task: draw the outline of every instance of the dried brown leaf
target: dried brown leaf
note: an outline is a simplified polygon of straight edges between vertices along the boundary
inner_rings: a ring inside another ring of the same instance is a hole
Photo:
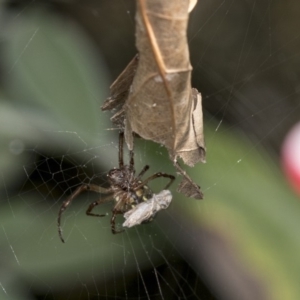
[[[124,123],[125,113],[123,107],[125,102],[128,97],[129,93],[138,64],[138,55],[136,55],[123,71],[117,78],[110,87],[111,96],[108,98],[106,100],[101,108],[103,111],[110,110],[116,114],[111,118],[112,122],[120,128],[124,129]]]
[[[195,184],[189,176],[180,166],[177,161],[177,164],[176,162],[175,166],[181,175],[183,175],[183,178],[179,185],[177,189],[177,191],[183,194],[188,197],[198,199],[203,199],[203,194],[200,189],[200,185],[199,187],[196,183]]]
[[[192,166],[200,161],[205,162],[205,152],[203,128],[201,96],[196,89],[191,88],[191,66],[189,58],[189,52],[186,35],[189,11],[194,7],[196,1],[182,0],[167,1],[163,0],[138,0],[136,18],[136,43],[139,53],[139,57],[132,61],[111,87],[112,96],[107,100],[102,108],[104,110],[108,109],[116,112],[112,119],[113,123],[125,131],[125,139],[129,149],[133,149],[133,133],[137,133],[142,138],[154,141],[166,147],[172,160],[176,166],[178,157],[182,158],[185,164]],[[198,198],[203,198],[200,190],[184,172],[180,172],[188,182],[198,188]],[[186,187],[186,182],[181,184]]]

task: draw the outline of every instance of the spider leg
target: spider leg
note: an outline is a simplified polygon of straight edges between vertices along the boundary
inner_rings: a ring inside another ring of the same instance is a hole
[[[116,210],[113,210],[111,220],[111,229],[113,234],[115,234],[123,232],[125,230],[116,230],[115,226],[115,222],[117,214],[121,214],[123,213]]]
[[[80,194],[85,191],[93,191],[99,193],[106,194],[111,193],[111,190],[109,189],[103,188],[99,186],[92,184],[85,184],[80,186],[71,194],[71,196],[65,201],[64,201],[60,208],[57,221],[58,229],[59,236],[62,242],[64,242],[64,240],[62,236],[61,219],[63,213],[75,198]]]
[[[90,216],[95,216],[102,217],[106,215],[104,214],[97,214],[91,213],[91,212],[96,205],[97,207],[97,205],[111,201],[113,199],[113,195],[109,195],[109,196],[102,198],[101,198],[97,201],[94,202],[90,204],[86,212],[87,215]]]
[[[129,153],[130,160],[129,167],[131,171],[135,171],[134,168],[134,153],[132,149]]]
[[[150,166],[149,168],[149,165],[144,166],[143,168],[137,177],[138,180],[144,175],[147,170],[149,170]]]
[[[124,137],[124,132],[120,132],[119,135],[119,168],[122,168],[124,165],[123,153]],[[129,150],[129,166],[130,170],[134,171],[134,153],[132,149],[130,152]]]
[[[148,182],[157,178],[162,177],[169,178],[170,180],[168,184],[166,185],[164,189],[168,189],[175,179],[175,176],[160,172],[156,173],[144,180],[141,184],[137,186],[134,190],[137,190],[141,188],[145,185],[147,185]]]
[[[123,150],[124,136],[124,132],[120,132],[119,135],[119,168],[122,168],[124,165],[123,154]]]

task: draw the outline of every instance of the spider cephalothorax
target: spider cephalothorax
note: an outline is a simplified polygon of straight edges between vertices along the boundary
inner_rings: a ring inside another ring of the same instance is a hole
[[[116,186],[120,187],[125,190],[131,185],[134,180],[135,175],[133,170],[131,170],[130,166],[126,165],[125,165],[119,169],[117,168],[115,168],[109,171],[107,175],[108,179],[109,182],[111,186],[118,185]]]
[[[115,168],[109,171],[107,175],[110,186],[109,188],[104,188],[94,184],[85,184],[78,187],[74,192],[61,206],[58,216],[58,228],[60,239],[64,242],[62,235],[61,222],[61,217],[66,208],[70,205],[74,198],[84,191],[91,191],[103,194],[110,194],[90,204],[86,212],[87,215],[92,216],[105,216],[105,214],[96,214],[92,213],[93,208],[99,204],[111,201],[115,201],[115,204],[112,210],[111,225],[112,233],[118,233],[124,230],[116,230],[115,221],[117,214],[123,214],[131,209],[136,205],[151,198],[154,195],[147,185],[148,182],[159,177],[165,177],[170,179],[169,183],[166,185],[165,190],[171,185],[175,178],[174,176],[159,172],[152,175],[145,180],[140,179],[150,167],[147,164],[136,177],[135,175],[134,162],[134,155],[133,151],[129,151],[130,160],[128,165],[124,165],[123,158],[123,146],[124,134],[120,132],[119,139],[119,168]]]

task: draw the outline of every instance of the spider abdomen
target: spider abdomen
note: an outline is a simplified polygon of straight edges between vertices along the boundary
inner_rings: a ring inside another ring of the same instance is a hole
[[[150,188],[146,185],[143,186],[143,187],[139,189],[134,192],[133,191],[135,201],[137,205],[138,204],[141,203],[150,199],[153,195],[153,193]]]

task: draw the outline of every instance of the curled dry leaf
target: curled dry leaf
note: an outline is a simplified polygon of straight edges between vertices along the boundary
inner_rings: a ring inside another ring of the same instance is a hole
[[[102,108],[104,110],[113,110],[112,122],[125,132],[125,139],[129,149],[133,150],[133,133],[137,133],[141,137],[161,144],[166,147],[175,166],[184,177],[184,181],[179,185],[179,191],[199,199],[203,197],[200,189],[181,168],[177,161],[178,157],[182,158],[183,162],[189,166],[193,166],[200,161],[205,162],[205,151],[203,131],[202,109],[201,96],[196,89],[191,88],[191,66],[189,58],[189,52],[186,35],[189,11],[194,7],[197,1],[183,0],[138,0],[136,18],[136,43],[139,54],[130,63],[111,86],[111,97],[107,99]],[[187,181],[192,192],[186,193]]]
[[[163,209],[167,209],[170,204],[172,200],[172,193],[168,190],[163,190],[157,194],[153,194],[152,198],[135,206],[134,208],[124,214],[125,220],[124,224],[123,222],[123,227],[133,227],[133,226],[152,221],[158,212]]]

